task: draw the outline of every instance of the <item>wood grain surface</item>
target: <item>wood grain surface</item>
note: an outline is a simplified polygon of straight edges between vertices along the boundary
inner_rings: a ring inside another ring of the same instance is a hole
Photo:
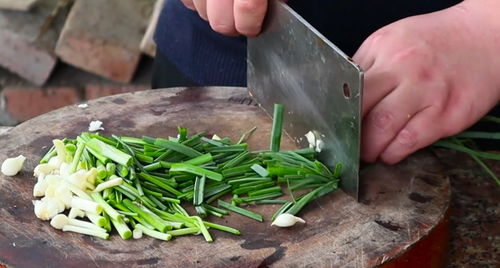
[[[124,241],[115,233],[109,241],[55,230],[46,222],[36,219],[33,212],[32,191],[35,180],[31,175],[33,169],[54,138],[73,137],[86,130],[90,121],[99,119],[104,122],[105,134],[162,136],[175,135],[177,126],[181,125],[193,131],[203,131],[236,139],[241,133],[255,126],[260,127],[248,142],[253,149],[267,148],[272,123],[242,88],[180,88],[131,93],[103,98],[89,102],[89,108],[85,109],[69,106],[30,120],[0,135],[0,160],[20,154],[28,157],[22,172],[13,178],[0,175],[0,264],[17,267],[220,267],[370,267],[382,264],[390,265],[418,246],[419,242],[431,239],[439,228],[445,228],[441,235],[446,233],[446,218],[450,197],[450,184],[444,168],[434,154],[428,151],[419,152],[394,167],[376,164],[363,167],[361,174],[360,203],[339,190],[309,205],[300,215],[308,223],[285,229],[271,228],[269,218],[279,206],[273,205],[249,207],[265,216],[265,223],[260,223],[239,215],[231,215],[222,219],[210,219],[242,230],[240,237],[213,230],[214,243],[206,243],[201,236],[179,237],[167,243],[149,238]],[[423,265],[439,265],[431,260],[437,256],[429,256],[421,261]],[[437,255],[444,252],[447,239],[440,239]],[[287,139],[283,144],[283,148],[294,148],[293,144]]]

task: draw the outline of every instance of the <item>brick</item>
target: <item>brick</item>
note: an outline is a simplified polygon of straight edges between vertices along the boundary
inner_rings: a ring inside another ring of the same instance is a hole
[[[78,90],[76,88],[68,87],[33,88],[27,87],[6,87],[2,92],[3,96],[5,99],[5,108],[14,119],[20,121],[24,121],[32,118],[38,115],[69,105],[74,104],[80,101]]]
[[[86,85],[85,88],[85,98],[89,100],[107,96],[131,92],[145,90],[150,88],[143,85],[128,85],[124,86],[114,85]]]
[[[23,12],[8,10],[0,10],[0,65],[27,80],[37,85],[43,85],[49,77],[56,63],[57,59],[54,53],[55,46],[61,29],[64,18],[64,13],[56,19],[51,27],[41,35],[38,34],[42,26],[50,15],[57,4],[58,0],[40,0],[30,12]]]
[[[140,48],[140,43],[147,25],[149,17],[152,11],[154,0],[77,0],[71,10],[56,47],[56,53],[61,60],[95,74],[120,82],[128,82],[132,79],[141,55]]]
[[[154,41],[154,33],[155,33],[159,17],[162,9],[165,3],[165,0],[157,0],[154,7],[149,23],[149,25],[143,38],[140,45],[140,48],[142,52],[151,57],[154,57],[156,53],[156,44]]]
[[[0,0],[0,9],[8,9],[15,10],[26,11],[30,9],[37,0]]]

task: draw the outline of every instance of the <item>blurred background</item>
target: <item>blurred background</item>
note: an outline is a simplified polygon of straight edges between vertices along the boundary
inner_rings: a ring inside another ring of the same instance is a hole
[[[154,55],[156,48],[152,39],[159,12],[166,0],[0,0],[0,126],[12,126],[49,111],[68,105],[82,103],[95,98],[127,92],[149,89]]]

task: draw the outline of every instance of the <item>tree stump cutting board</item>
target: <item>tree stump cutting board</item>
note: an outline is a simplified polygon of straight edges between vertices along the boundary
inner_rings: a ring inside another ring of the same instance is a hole
[[[448,209],[450,196],[450,184],[442,166],[432,152],[425,151],[417,153],[395,166],[373,164],[362,168],[360,186],[360,203],[339,190],[307,206],[300,215],[308,224],[281,229],[270,226],[270,216],[278,209],[278,205],[251,205],[250,209],[263,214],[266,222],[261,223],[233,213],[229,216],[210,220],[237,228],[242,232],[241,237],[213,230],[214,243],[206,243],[202,236],[184,236],[165,242],[148,238],[124,241],[116,234],[105,240],[57,230],[34,216],[32,202],[32,188],[36,181],[32,174],[33,169],[54,138],[73,137],[87,130],[90,120],[104,121],[104,134],[162,136],[176,135],[176,126],[185,126],[192,132],[203,131],[236,139],[245,131],[256,125],[258,129],[248,141],[252,149],[267,148],[271,129],[271,119],[248,97],[244,88],[177,88],[123,94],[90,101],[87,109],[69,106],[32,119],[0,135],[0,161],[23,153],[27,158],[23,171],[15,177],[0,176],[0,263],[7,266],[20,267],[265,267],[367,267],[382,265],[388,267],[425,267],[441,265],[446,254]],[[282,146],[287,149],[295,148],[290,140],[285,140]]]

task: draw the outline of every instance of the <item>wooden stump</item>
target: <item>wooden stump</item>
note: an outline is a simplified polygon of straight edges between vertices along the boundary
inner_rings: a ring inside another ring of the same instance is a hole
[[[236,214],[212,221],[235,227],[243,232],[240,237],[212,230],[215,243],[206,243],[201,236],[179,237],[168,243],[148,238],[124,241],[114,233],[109,241],[55,230],[46,222],[36,219],[31,202],[33,185],[36,179],[32,177],[32,170],[54,138],[73,137],[86,130],[90,121],[98,119],[104,122],[105,134],[163,136],[175,135],[177,126],[183,126],[193,131],[201,131],[237,139],[241,133],[255,126],[260,127],[248,142],[253,149],[267,147],[272,123],[242,88],[193,88],[189,89],[167,89],[123,94],[90,101],[87,109],[69,106],[30,120],[0,135],[0,160],[21,154],[28,157],[23,171],[15,177],[0,176],[0,216],[2,220],[0,231],[0,263],[10,266],[29,267],[120,267],[155,265],[161,267],[267,267],[370,267],[382,264],[387,267],[428,267],[442,265],[446,256],[447,234],[447,214],[450,196],[450,184],[443,167],[431,152],[425,151],[417,153],[395,166],[375,164],[362,168],[360,202],[339,190],[309,205],[301,214],[308,224],[286,229],[271,228],[269,219],[278,205],[250,206],[254,210],[265,215],[265,223],[260,223]],[[288,139],[282,145],[287,148],[294,148]]]

